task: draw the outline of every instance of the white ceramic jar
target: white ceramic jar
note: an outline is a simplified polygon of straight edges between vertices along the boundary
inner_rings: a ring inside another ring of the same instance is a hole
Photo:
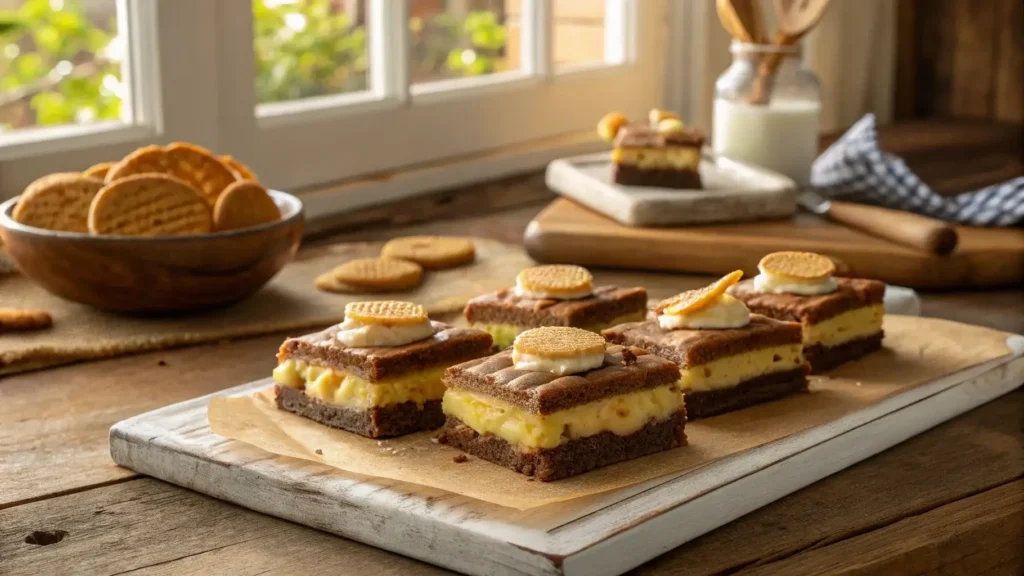
[[[802,63],[800,46],[783,47],[772,45],[747,44],[734,41],[731,48],[734,63],[717,79],[714,107],[712,146],[715,153],[735,160],[760,166],[786,175],[802,186],[809,184],[811,165],[818,153],[821,95],[818,78]],[[781,59],[771,83],[770,98],[766,104],[753,103],[758,86],[759,67],[763,60],[775,54]]]

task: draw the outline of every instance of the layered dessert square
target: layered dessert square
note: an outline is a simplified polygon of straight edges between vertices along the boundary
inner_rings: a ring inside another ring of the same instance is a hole
[[[286,340],[281,347],[278,356],[279,365],[274,371],[276,405],[280,408],[326,425],[373,438],[390,437],[439,427],[445,422],[440,403],[445,390],[442,378],[444,370],[450,366],[488,354],[493,343],[489,335],[477,330],[455,327],[429,320],[421,307],[409,303],[374,302],[348,304],[345,322],[318,333]],[[412,311],[400,317],[359,313],[366,310],[383,309],[388,304]]]
[[[735,297],[745,302],[751,311],[784,321],[799,322],[802,327],[804,353],[814,374],[824,372],[881,348],[884,335],[883,328],[885,286],[882,282],[866,279],[832,277],[830,270],[835,270],[830,260],[820,255],[792,256],[805,253],[775,253],[762,259],[761,272],[754,280],[741,282],[729,290]],[[814,278],[801,278],[780,273],[779,254],[791,254],[785,258],[798,258],[816,262],[821,267]]]
[[[687,416],[692,420],[716,415],[807,390],[807,366],[802,353],[801,328],[797,323],[785,322],[750,313],[741,302],[723,292],[740,277],[735,273],[704,289],[681,294],[658,304],[656,319],[620,325],[602,332],[609,342],[642,348],[650,353],[675,362],[681,370],[680,387],[685,397]]]
[[[515,348],[449,368],[445,376],[447,389],[442,406],[447,418],[441,436],[442,441],[469,454],[544,481],[557,480],[630,459],[685,445],[685,407],[678,385],[679,369],[671,362],[637,349],[606,345],[601,336],[578,329],[557,327],[533,329],[522,334],[517,342],[559,337],[557,332],[583,333],[592,341],[584,352],[573,354],[539,346],[526,352]]]
[[[517,335],[528,329],[546,326],[564,326],[580,328],[598,333],[603,329],[625,322],[643,319],[646,315],[647,293],[643,287],[622,288],[613,286],[593,287],[591,275],[586,269],[576,266],[553,265],[527,268],[518,275],[516,287],[477,297],[469,301],[464,310],[464,315],[470,326],[491,334],[496,349],[501,350],[510,346]]]
[[[652,110],[649,124],[626,124],[616,129],[611,156],[613,167],[613,181],[618,184],[630,186],[642,186],[681,189],[699,189],[703,187],[699,171],[701,150],[706,137],[698,131],[686,129],[676,115],[658,110]]]

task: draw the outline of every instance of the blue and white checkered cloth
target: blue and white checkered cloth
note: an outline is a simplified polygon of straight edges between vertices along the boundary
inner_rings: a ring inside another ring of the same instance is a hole
[[[1021,225],[1024,221],[1024,176],[976,191],[951,197],[943,197],[932,190],[913,173],[900,158],[885,153],[879,146],[874,114],[867,114],[853,126],[815,161],[812,167],[811,183],[827,196],[839,200],[856,202],[909,211],[935,218],[967,225],[996,227]]]

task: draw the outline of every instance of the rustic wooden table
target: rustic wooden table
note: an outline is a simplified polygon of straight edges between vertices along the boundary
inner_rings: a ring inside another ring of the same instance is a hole
[[[143,412],[269,375],[283,333],[256,338],[76,365],[5,378],[0,385],[0,574],[212,574],[321,573],[383,576],[447,573],[430,565],[231,505],[115,466],[108,457],[107,432],[112,423]],[[1024,389],[1007,395],[663,555],[636,570],[637,574],[1024,574]],[[526,222],[551,198],[538,174],[364,211],[332,223],[360,229],[315,242],[378,239],[409,232],[458,233],[519,242]],[[1024,334],[1024,296],[1017,290],[925,294],[923,313]],[[658,274],[598,271],[598,279],[647,284],[656,298],[702,282],[699,278]],[[992,132],[979,145],[992,153],[977,164],[1002,178],[1007,163],[1021,162]],[[920,156],[941,173],[943,150],[965,144],[954,139],[942,145],[927,126],[919,127],[937,154]],[[953,176],[972,186],[987,177],[958,172]],[[923,139],[897,133],[917,148],[903,149],[912,160]]]

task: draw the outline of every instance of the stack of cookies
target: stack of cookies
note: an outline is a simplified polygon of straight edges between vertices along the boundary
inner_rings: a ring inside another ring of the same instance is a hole
[[[348,261],[317,278],[314,286],[321,291],[358,294],[394,292],[410,290],[419,286],[423,279],[424,270],[440,270],[453,268],[473,262],[475,258],[475,246],[468,238],[436,236],[412,236],[392,239],[383,246],[379,258],[361,258]]]
[[[80,173],[57,173],[40,178],[26,188],[12,214],[15,221],[25,225],[52,230],[116,236],[171,236],[201,234],[252,227],[280,220],[280,211],[268,192],[247,167],[229,156],[217,156],[202,147],[185,143],[173,143],[167,146],[148,146],[137,150],[118,162],[97,164]]]

